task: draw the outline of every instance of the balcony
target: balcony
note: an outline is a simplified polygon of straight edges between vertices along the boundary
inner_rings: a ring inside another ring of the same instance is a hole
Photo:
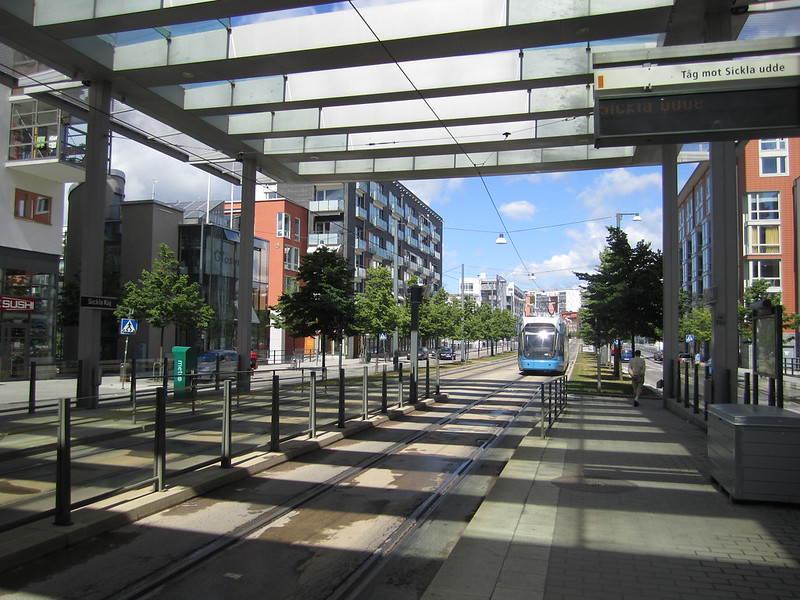
[[[366,251],[367,249],[367,243],[365,240],[361,239],[355,239],[354,244],[354,249],[358,251]]]
[[[330,212],[341,213],[344,209],[344,202],[343,198],[338,200],[314,200],[309,202],[309,211],[314,212]]]
[[[363,267],[355,267],[355,271],[354,274],[356,278],[365,279],[366,279],[367,273],[365,268]]]
[[[372,215],[369,220],[371,224],[380,229],[388,232],[389,228],[388,222],[381,218],[376,215]]]
[[[355,216],[360,219],[365,220],[367,220],[368,216],[367,210],[366,209],[362,207],[356,206],[355,209]]]
[[[6,167],[32,176],[62,183],[80,182],[85,181],[86,123],[78,121],[63,111],[51,107],[40,101],[34,100],[11,102],[11,125],[9,131],[9,146]]]
[[[309,234],[309,246],[318,246],[322,245],[329,246],[340,246],[343,242],[343,237],[341,233],[328,232],[326,233],[313,233]]]

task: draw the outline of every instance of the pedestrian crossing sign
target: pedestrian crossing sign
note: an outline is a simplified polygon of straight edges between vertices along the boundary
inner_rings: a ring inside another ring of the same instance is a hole
[[[120,324],[120,334],[127,335],[131,335],[137,332],[138,325],[138,321],[134,319],[126,318],[122,318]]]

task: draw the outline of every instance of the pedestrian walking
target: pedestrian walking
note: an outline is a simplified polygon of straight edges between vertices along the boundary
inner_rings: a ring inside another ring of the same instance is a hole
[[[634,353],[634,357],[628,362],[628,370],[632,384],[634,397],[633,406],[639,406],[639,398],[642,391],[645,378],[646,366],[645,360],[641,356],[641,351],[637,349]]]

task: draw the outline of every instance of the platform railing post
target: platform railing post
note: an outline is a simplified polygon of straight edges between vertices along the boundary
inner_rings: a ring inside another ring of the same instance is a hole
[[[270,428],[271,432],[271,436],[270,447],[271,451],[278,452],[280,444],[280,416],[279,393],[280,385],[278,373],[273,373],[272,380],[272,393],[271,416]]]
[[[221,464],[221,468],[231,468],[231,443],[232,433],[231,429],[232,419],[232,407],[231,384],[231,380],[226,380],[224,384],[223,399],[222,441]]]
[[[69,398],[60,398],[58,405],[58,431],[56,460],[57,464],[56,479],[55,524],[61,526],[71,525],[71,417],[70,413],[71,407]]]
[[[401,409],[403,405],[403,367],[402,363],[398,363],[398,405]]]
[[[345,369],[340,367],[339,372],[338,391],[339,389],[338,411],[337,427],[341,429],[345,428]]]
[[[166,455],[166,414],[167,392],[166,387],[163,386],[156,389],[156,401],[154,443],[154,491],[163,491],[165,487]]]
[[[36,387],[37,365],[36,361],[30,361],[29,382],[29,391],[28,412],[32,414],[35,412],[36,398]]]
[[[369,367],[365,365],[363,368],[362,395],[362,420],[366,420],[368,417],[368,373]]]
[[[309,408],[309,430],[311,439],[316,437],[316,403],[317,385],[316,374],[313,370],[310,374]]]
[[[384,364],[382,373],[381,392],[381,412],[385,414],[388,410],[387,402],[388,404],[388,391],[387,370],[387,366]]]

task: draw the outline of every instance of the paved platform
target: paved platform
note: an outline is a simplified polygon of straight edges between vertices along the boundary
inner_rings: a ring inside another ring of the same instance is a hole
[[[735,503],[711,481],[706,453],[706,431],[662,407],[662,400],[645,399],[638,408],[619,398],[572,397],[569,407],[545,441],[533,434],[524,439],[424,595],[422,600],[451,600],[726,599],[800,598],[800,506],[760,503]]]

